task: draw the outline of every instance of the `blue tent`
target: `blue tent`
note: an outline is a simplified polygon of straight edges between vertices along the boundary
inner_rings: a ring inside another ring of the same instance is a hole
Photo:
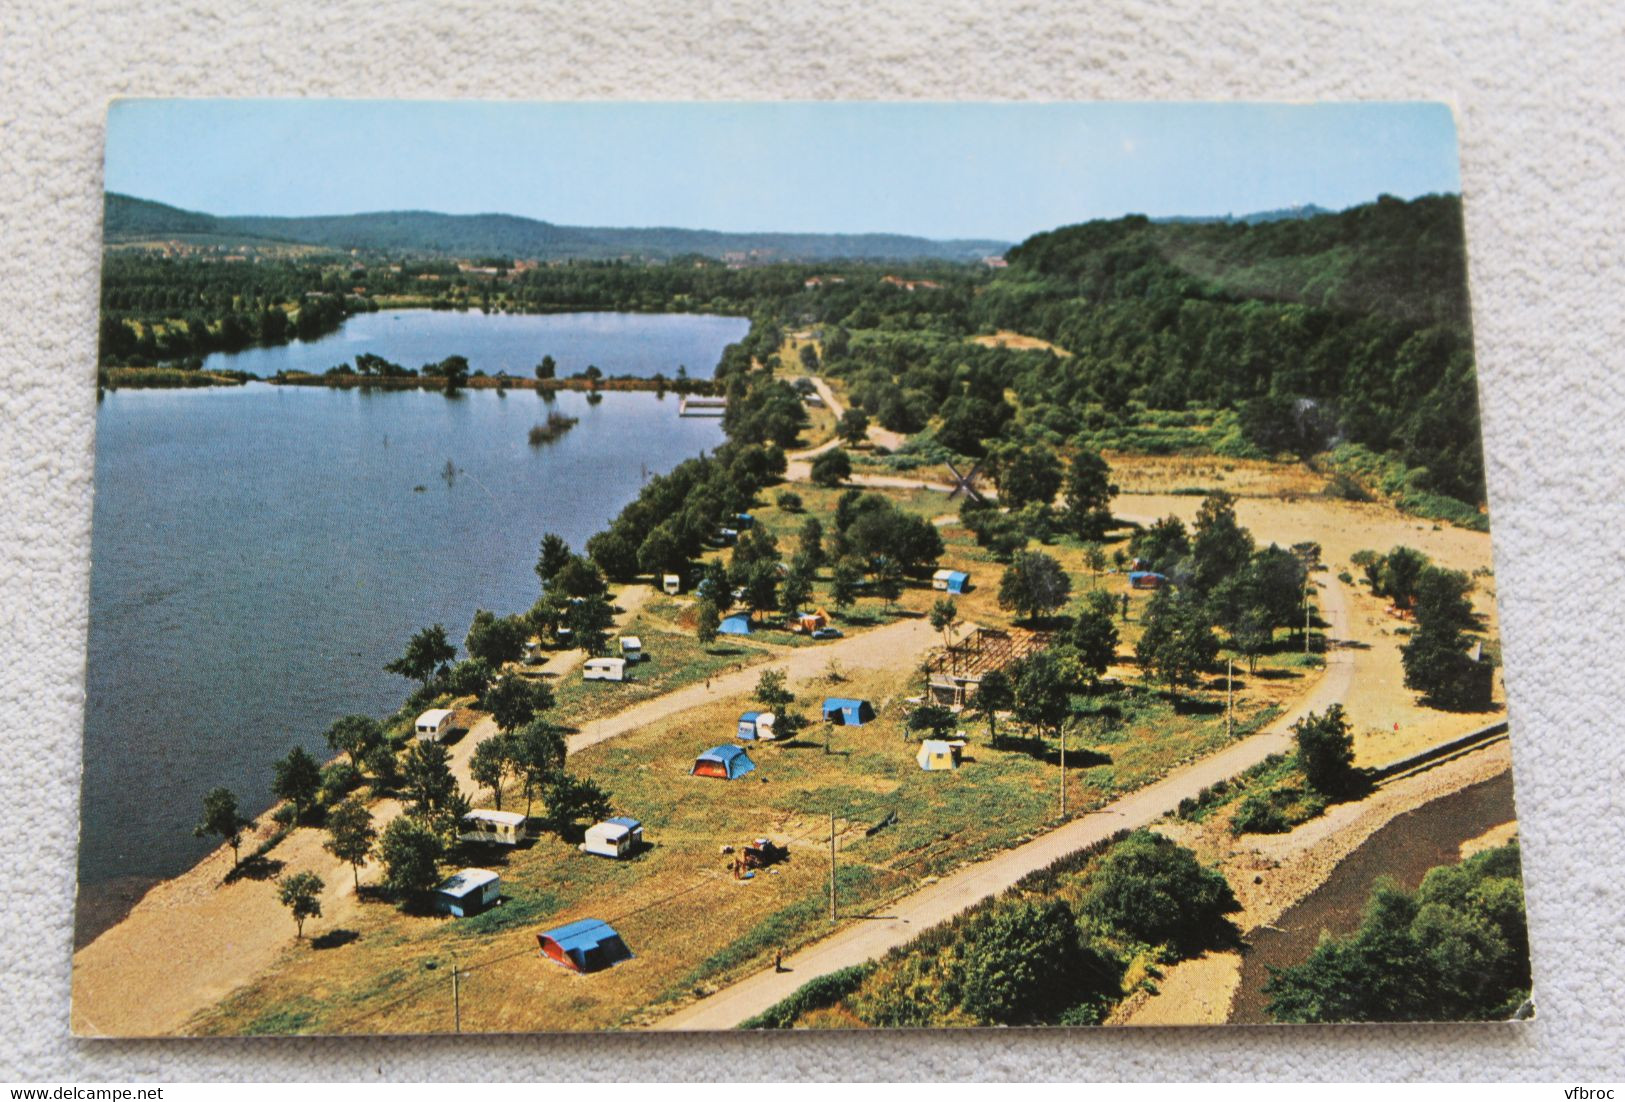
[[[876,718],[874,710],[868,701],[849,698],[825,698],[822,707],[822,714],[825,721],[848,726],[860,726]]]
[[[737,738],[745,740],[756,740],[759,734],[758,725],[758,720],[765,714],[768,718],[770,726],[774,716],[770,713],[764,713],[757,711],[748,711],[740,715],[737,727]]]
[[[721,621],[718,630],[720,634],[741,635],[750,635],[752,631],[749,616],[745,614],[737,614],[725,618]]]
[[[1140,589],[1153,589],[1160,588],[1168,584],[1168,579],[1163,574],[1149,571],[1130,571],[1129,576],[1129,581],[1131,588]]]
[[[735,515],[734,519],[738,529],[742,530],[750,528],[754,526],[754,519],[752,515],[747,513],[740,513]]]
[[[607,922],[589,917],[537,935],[541,952],[546,956],[576,971],[585,973],[601,970],[633,956],[618,933]]]
[[[728,780],[736,779],[753,771],[755,766],[743,749],[732,745],[721,745],[706,751],[698,756],[690,774]]]
[[[955,594],[963,594],[969,579],[969,573],[961,571],[950,571],[947,580],[947,592]]]

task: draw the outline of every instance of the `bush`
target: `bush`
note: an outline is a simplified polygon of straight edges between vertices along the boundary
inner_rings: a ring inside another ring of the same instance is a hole
[[[789,513],[800,513],[804,507],[802,497],[793,491],[785,490],[778,493],[776,497],[776,503],[779,508]]]
[[[322,768],[318,802],[325,806],[331,806],[342,800],[346,795],[360,786],[363,780],[361,772],[347,761],[335,761]]]
[[[1287,833],[1291,827],[1283,813],[1274,804],[1267,794],[1256,794],[1245,797],[1230,822],[1230,831],[1234,836],[1244,833],[1267,834]]]
[[[1321,793],[1332,795],[1345,793],[1355,786],[1358,776],[1353,767],[1353,742],[1351,730],[1340,704],[1332,704],[1321,714],[1309,713],[1292,726],[1297,749],[1298,763],[1311,786]]]
[[[874,971],[874,963],[865,963],[844,968],[809,981],[787,997],[761,1013],[741,1022],[739,1029],[789,1029],[805,1014],[830,1007],[857,990]]]
[[[1110,851],[1091,878],[1080,905],[1081,914],[1104,929],[1152,945],[1168,945],[1185,954],[1226,942],[1235,932],[1224,916],[1240,908],[1224,876],[1199,864],[1194,853],[1163,836],[1140,829]]]

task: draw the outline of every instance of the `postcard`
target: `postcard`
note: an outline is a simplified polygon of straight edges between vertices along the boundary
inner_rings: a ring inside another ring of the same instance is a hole
[[[1503,687],[1454,120],[1443,104],[510,103],[125,99],[108,111],[89,647],[72,1023],[83,1037],[1511,1020],[1534,1013]]]

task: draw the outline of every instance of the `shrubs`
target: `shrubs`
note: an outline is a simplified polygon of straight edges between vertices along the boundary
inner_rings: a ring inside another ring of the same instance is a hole
[[[1291,726],[1297,749],[1297,761],[1309,783],[1318,792],[1329,795],[1338,795],[1349,791],[1356,786],[1359,776],[1353,767],[1353,737],[1341,705],[1333,703],[1321,714],[1310,713]]]
[[[1478,854],[1461,863],[1431,869],[1414,895],[1382,880],[1369,898],[1359,930],[1349,937],[1324,939],[1302,965],[1272,970],[1265,988],[1270,1016],[1281,1022],[1504,1020],[1513,1016],[1528,996],[1531,982],[1518,846],[1516,842]]]
[[[1240,908],[1223,875],[1200,866],[1194,854],[1165,837],[1142,830],[1131,835],[1107,854],[1091,879],[1079,907],[1083,918],[1151,945],[1167,944],[1182,952],[1198,951],[1217,943],[1234,931],[1224,916]]]
[[[855,992],[874,970],[874,963],[865,963],[838,970],[816,978],[803,985],[790,995],[758,1015],[751,1017],[739,1025],[740,1029],[785,1029],[793,1027],[797,1020],[805,1014],[832,1006],[843,998]]]

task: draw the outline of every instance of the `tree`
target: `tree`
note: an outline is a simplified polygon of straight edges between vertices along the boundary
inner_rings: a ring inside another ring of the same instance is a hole
[[[525,817],[529,818],[533,799],[563,768],[567,751],[563,733],[558,727],[544,720],[538,719],[530,723],[515,736],[511,750],[513,766],[521,781],[527,802]]]
[[[605,595],[607,588],[603,574],[593,560],[572,553],[558,568],[548,581],[548,591],[565,599],[588,598]]]
[[[991,452],[992,470],[999,492],[1000,503],[1017,510],[1030,503],[1051,504],[1062,485],[1063,477],[1058,458],[1053,450],[1041,444],[1011,442],[997,446]]]
[[[193,831],[195,837],[216,836],[230,845],[233,852],[233,870],[239,866],[239,852],[243,831],[254,826],[253,821],[240,815],[237,799],[231,791],[224,787],[217,787],[204,796],[202,818]]]
[[[535,566],[535,571],[544,586],[548,585],[573,556],[571,549],[563,538],[553,533],[546,533],[542,538],[539,549],[539,556]]]
[[[614,624],[614,612],[606,598],[600,593],[580,599],[572,604],[566,616],[566,624],[571,629],[575,643],[592,655],[601,654],[605,647],[608,631]]]
[[[535,376],[538,381],[553,380],[556,376],[556,362],[550,354],[546,354],[535,368]]]
[[[812,581],[808,574],[800,569],[793,568],[785,574],[780,586],[779,607],[789,617],[793,617],[810,601],[813,591]]]
[[[1110,501],[1118,492],[1118,487],[1110,481],[1110,468],[1097,451],[1079,446],[1067,468],[1064,486],[1066,501],[1066,523],[1071,534],[1084,541],[1095,542],[1101,541],[1112,524]]]
[[[860,569],[849,559],[843,558],[836,563],[832,572],[830,591],[831,601],[839,611],[844,611],[856,602],[862,577]]]
[[[368,716],[355,714],[342,717],[331,724],[326,733],[326,742],[333,752],[347,754],[355,767],[359,769],[365,756],[384,740],[383,730],[377,721]]]
[[[1421,692],[1428,702],[1441,708],[1467,711],[1487,708],[1493,691],[1493,665],[1482,659],[1475,659],[1468,651],[1468,640],[1462,632],[1445,628],[1419,627],[1400,649],[1406,687]]]
[[[1072,714],[1072,695],[1080,686],[1081,670],[1062,647],[1051,647],[1026,657],[1018,664],[1013,687],[1013,714],[1019,722],[1058,739]]]
[[[816,372],[819,367],[819,359],[816,348],[810,343],[800,345],[798,352],[799,359],[804,369],[810,372]]]
[[[1129,544],[1129,555],[1144,562],[1147,569],[1166,574],[1176,574],[1180,564],[1192,551],[1185,525],[1177,516],[1168,516],[1133,534]]]
[[[1417,577],[1414,588],[1415,618],[1420,629],[1432,631],[1465,633],[1477,627],[1477,618],[1469,595],[1473,586],[1471,578],[1465,573],[1428,565],[1423,567]]]
[[[457,782],[451,771],[449,752],[445,746],[437,742],[415,741],[405,756],[403,771],[403,786],[415,816],[426,817],[454,806],[460,798]]]
[[[987,720],[991,746],[997,747],[999,742],[996,724],[998,712],[1010,710],[1014,704],[1014,691],[1009,677],[1003,670],[995,669],[984,674],[976,690],[968,702],[967,709]]]
[[[696,639],[703,646],[709,647],[717,638],[719,633],[721,618],[716,605],[708,599],[702,598],[696,603]]]
[[[506,733],[515,731],[531,722],[538,713],[553,707],[555,701],[551,688],[545,683],[514,675],[504,677],[487,692],[482,703],[500,730]]]
[[[463,696],[482,697],[496,676],[490,664],[483,658],[476,657],[462,661],[451,667],[447,679],[447,688],[453,696]]]
[[[902,564],[890,556],[880,556],[872,562],[874,592],[885,601],[888,607],[894,606],[902,593],[904,578],[904,572]]]
[[[744,605],[755,613],[771,610],[777,606],[779,575],[777,563],[773,561],[759,560],[751,563],[744,569],[741,583]]]
[[[1428,871],[1415,894],[1403,891],[1390,880],[1379,880],[1366,905],[1359,928],[1350,937],[1324,937],[1303,964],[1271,970],[1263,991],[1270,999],[1267,1009],[1273,1020],[1284,1022],[1398,1021],[1503,1021],[1512,1017],[1529,996],[1531,977],[1519,854],[1516,842]]]
[[[1144,630],[1136,645],[1137,658],[1149,676],[1163,679],[1171,692],[1177,692],[1179,686],[1193,682],[1197,673],[1209,667],[1217,656],[1218,642],[1206,622],[1200,603],[1192,597],[1174,595],[1164,588],[1154,595],[1144,614]]]
[[[1079,906],[1081,916],[1105,929],[1151,945],[1170,945],[1184,955],[1226,943],[1233,931],[1225,916],[1241,909],[1222,873],[1201,866],[1193,852],[1162,835],[1140,829],[1110,849],[1090,879]]]
[[[1223,581],[1240,573],[1247,564],[1253,552],[1253,540],[1249,532],[1238,523],[1234,509],[1234,496],[1220,491],[1208,494],[1203,501],[1193,527],[1191,546],[1192,569],[1191,586],[1200,595],[1208,594]]]
[[[1091,588],[1098,586],[1099,576],[1105,571],[1107,564],[1107,558],[1103,548],[1099,543],[1089,542],[1084,545],[1082,552],[1084,565],[1091,573]]]
[[[320,894],[326,886],[317,874],[308,870],[281,877],[277,882],[279,901],[289,909],[296,923],[296,936],[302,940],[304,923],[308,918],[321,916]]]
[[[1424,568],[1429,560],[1423,553],[1412,548],[1400,546],[1393,549],[1374,564],[1375,570],[1368,566],[1367,571],[1368,579],[1373,580],[1373,590],[1376,595],[1388,597],[1399,609],[1410,609],[1414,603],[1417,595],[1417,586]]]
[[[1115,660],[1119,635],[1110,612],[1103,612],[1096,604],[1080,608],[1068,633],[1068,641],[1077,653],[1081,665],[1093,680],[1098,680]]]
[[[808,517],[801,527],[798,538],[800,555],[814,568],[823,565],[825,557],[822,541],[823,529],[821,522],[815,517]]]
[[[463,646],[471,658],[483,660],[492,670],[500,669],[505,663],[518,660],[522,656],[529,633],[529,624],[519,616],[496,617],[491,611],[479,609],[475,614]]]
[[[400,816],[390,822],[379,839],[376,853],[384,869],[384,885],[390,891],[401,896],[429,890],[439,882],[439,863],[444,854],[445,847],[439,835],[421,822],[411,816]]]
[[[1033,551],[1016,554],[1001,578],[997,602],[1001,608],[1016,611],[1022,618],[1033,620],[1057,610],[1065,604],[1071,589],[1070,580],[1056,559],[1043,552]]]
[[[410,640],[401,658],[384,666],[385,671],[417,680],[426,688],[438,676],[443,674],[456,652],[447,639],[444,627],[436,622],[432,627],[421,630]]]
[[[755,700],[761,704],[765,710],[782,715],[795,701],[795,696],[787,687],[785,671],[777,669],[766,669],[759,677],[754,694]]]
[[[372,778],[372,788],[375,793],[392,790],[401,782],[401,774],[400,763],[394,748],[385,741],[374,747],[366,753],[363,763],[367,772]]]
[[[321,784],[321,769],[315,758],[301,747],[294,746],[285,757],[275,763],[272,787],[273,794],[280,799],[286,800],[293,805],[295,825],[302,821],[306,809],[314,804]]]
[[[905,722],[908,731],[919,733],[924,737],[943,737],[953,730],[956,722],[954,713],[947,708],[937,704],[926,702],[913,709],[908,715]]]
[[[952,630],[958,622],[958,608],[952,598],[944,597],[935,601],[928,613],[928,618],[932,628],[943,635],[945,650],[952,651]]]
[[[549,826],[562,837],[569,834],[579,820],[596,821],[608,817],[613,809],[610,795],[593,779],[576,777],[561,770],[550,779],[546,794]]]
[[[1324,795],[1335,795],[1348,791],[1358,776],[1353,767],[1354,756],[1352,732],[1341,705],[1333,703],[1321,714],[1309,713],[1292,725],[1296,746],[1298,764],[1313,787]]]
[[[323,847],[330,853],[351,866],[356,890],[359,896],[359,867],[366,862],[377,838],[370,811],[360,800],[352,797],[341,802],[327,813],[325,824],[329,836]]]
[[[513,735],[500,734],[483,741],[476,746],[470,759],[469,768],[470,777],[477,784],[491,790],[496,809],[502,810],[502,784],[513,768]]]
[[[445,390],[447,394],[452,394],[465,385],[469,377],[469,366],[466,357],[459,355],[453,355],[441,360],[432,373],[443,377],[445,381]]]
[[[817,485],[834,488],[851,477],[852,469],[850,458],[845,450],[836,448],[819,455],[813,460],[810,471],[811,480]]]
[[[961,1007],[976,1021],[985,1025],[1019,1025],[1055,1022],[1064,1012],[1080,1006],[1107,1005],[1121,993],[1119,969],[1108,957],[1084,943],[1070,908],[1064,901],[1054,898],[1005,902],[970,920],[961,940],[958,989]]]
[[[850,447],[854,448],[866,441],[869,424],[869,418],[862,408],[853,407],[844,411],[837,424],[836,430],[839,437]]]

